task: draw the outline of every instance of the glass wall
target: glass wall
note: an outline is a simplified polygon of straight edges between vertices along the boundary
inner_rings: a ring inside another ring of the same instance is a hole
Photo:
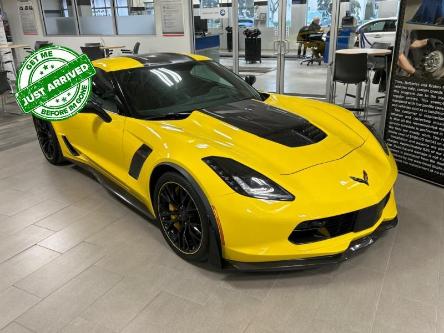
[[[232,57],[232,37],[231,14],[231,1],[225,0],[194,0],[193,7],[193,22],[194,34],[195,52],[211,58],[230,68],[233,66]]]
[[[330,86],[327,82],[332,71],[331,64],[333,59],[329,59],[330,39],[333,0],[267,0],[261,1],[237,0],[239,8],[239,73],[243,76],[252,74],[256,76],[255,88],[265,91],[278,91],[289,94],[325,99]],[[372,45],[377,41],[393,44],[395,39],[398,6],[399,0],[341,0],[337,2],[339,22],[336,27],[338,36],[336,43],[336,49],[363,47],[371,47],[369,43],[360,46],[359,35],[360,26]],[[194,0],[194,25],[196,36],[205,36],[218,35],[220,40],[210,56],[230,68],[236,59],[232,58],[231,10],[232,0],[215,0],[210,7],[217,8],[210,13],[205,6],[201,7],[199,0]],[[286,11],[286,27],[282,33],[278,30],[281,16],[280,4],[285,5]],[[384,84],[372,84],[371,99],[379,96],[377,91],[384,91]],[[202,11],[205,15],[213,14],[215,18],[209,18],[202,22]],[[284,67],[281,66],[282,61],[278,61],[282,53],[285,54]],[[303,33],[309,29],[310,39],[306,40]],[[338,96],[342,94],[342,85],[338,90]],[[221,16],[219,11],[223,11],[225,16]],[[201,0],[205,3],[211,0]]]
[[[287,27],[287,32],[285,39],[288,41],[289,49],[285,59],[284,93],[311,97],[321,99],[326,97],[326,85],[328,74],[328,60],[326,56],[328,52],[329,36],[332,19],[332,0],[307,0],[292,4],[289,14],[291,18],[290,26]]]
[[[156,33],[156,29],[154,9],[154,4],[153,0],[40,0],[44,19],[45,30],[47,35],[114,35],[119,34],[124,35],[128,35],[132,34],[137,35],[143,34],[150,35]]]
[[[46,31],[48,35],[73,35],[77,34],[76,22],[73,7],[73,3],[69,0],[43,0],[41,3],[41,7],[43,12],[44,18],[44,22],[46,27]]]
[[[116,12],[117,30],[118,34],[155,34],[155,27],[154,4],[152,0],[148,2],[140,0],[116,0]]]
[[[112,10],[111,0],[77,0],[77,12],[79,20],[79,24],[80,34],[91,35],[97,34],[98,35],[113,35],[114,33],[113,29]]]

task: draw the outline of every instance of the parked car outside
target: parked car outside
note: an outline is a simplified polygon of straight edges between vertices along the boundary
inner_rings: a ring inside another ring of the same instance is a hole
[[[391,18],[385,18],[372,20],[365,23],[358,27],[356,31],[358,42],[359,47],[366,48],[370,47],[373,43],[377,42],[390,44],[390,46],[394,46],[395,44],[397,24],[397,20],[396,16]]]

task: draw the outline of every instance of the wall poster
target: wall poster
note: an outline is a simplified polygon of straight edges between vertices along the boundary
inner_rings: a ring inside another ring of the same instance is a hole
[[[17,0],[19,15],[22,27],[23,33],[25,35],[37,35],[37,29],[32,1],[30,0]]]
[[[162,29],[163,36],[184,36],[183,8],[182,0],[160,0],[161,13]]]
[[[392,72],[389,99],[385,129],[385,139],[395,157],[400,171],[413,176],[444,187],[444,0],[402,0],[400,7],[399,25],[397,35]]]

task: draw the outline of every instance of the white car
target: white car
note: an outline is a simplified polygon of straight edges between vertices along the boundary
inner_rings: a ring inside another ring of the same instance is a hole
[[[357,28],[356,32],[358,36],[358,45],[362,48],[369,48],[372,44],[376,42],[389,44],[389,46],[394,46],[395,44],[397,24],[397,20],[396,16],[391,18],[385,18],[377,19],[369,21],[362,25]]]

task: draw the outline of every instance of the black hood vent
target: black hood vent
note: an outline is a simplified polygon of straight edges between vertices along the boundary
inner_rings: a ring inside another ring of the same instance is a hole
[[[319,142],[327,136],[323,131],[315,126],[305,119],[299,116],[289,112],[266,104],[255,100],[245,100],[200,110],[202,112],[243,130],[274,142],[290,147],[301,147]]]

